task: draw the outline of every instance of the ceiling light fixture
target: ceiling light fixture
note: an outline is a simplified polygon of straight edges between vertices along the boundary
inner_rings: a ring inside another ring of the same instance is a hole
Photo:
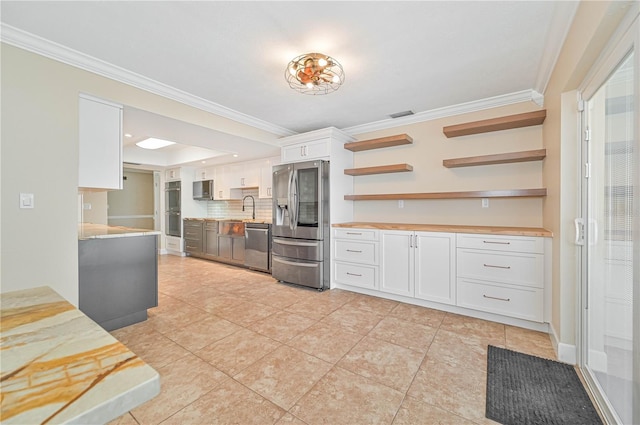
[[[298,56],[290,61],[285,71],[285,77],[290,87],[304,94],[318,95],[327,94],[337,90],[343,84],[345,77],[344,71],[341,65],[332,57],[319,53],[308,53]]]
[[[147,149],[159,149],[171,145],[175,144],[175,142],[154,138],[148,138],[136,143],[136,145],[142,148]]]

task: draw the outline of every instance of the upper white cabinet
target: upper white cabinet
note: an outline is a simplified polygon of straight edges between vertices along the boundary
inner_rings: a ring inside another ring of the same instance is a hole
[[[273,157],[261,161],[260,172],[259,198],[272,198],[272,187],[273,181],[272,166],[280,164],[280,157]]]
[[[165,170],[165,180],[168,181],[176,181],[181,180],[181,172],[180,168],[172,168]]]
[[[81,94],[79,100],[79,175],[78,186],[82,188],[95,189],[122,189],[123,176],[122,171],[122,105],[115,104],[104,100]]]
[[[199,168],[195,170],[194,181],[214,180],[215,176],[215,168],[213,167],[210,167],[206,168]]]
[[[318,159],[326,158],[330,156],[331,150],[330,151],[331,142],[330,138],[311,141],[292,144],[283,147],[281,152],[282,156],[282,161],[286,163],[293,162],[297,162]]]
[[[260,163],[255,161],[232,164],[229,168],[229,188],[241,188],[258,187],[260,180]]]
[[[215,171],[214,186],[215,190],[214,195],[214,200],[226,200],[231,199],[231,192],[232,170],[233,172],[232,166],[228,165],[216,167]]]

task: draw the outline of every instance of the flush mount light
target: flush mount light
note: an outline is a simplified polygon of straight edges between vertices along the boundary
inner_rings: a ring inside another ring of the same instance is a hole
[[[142,148],[147,149],[159,149],[170,145],[175,144],[175,142],[154,138],[148,138],[136,143],[136,145]]]
[[[304,94],[318,95],[327,94],[337,90],[343,84],[345,76],[342,66],[332,57],[319,53],[309,53],[298,56],[290,61],[285,71],[285,77],[290,87]]]

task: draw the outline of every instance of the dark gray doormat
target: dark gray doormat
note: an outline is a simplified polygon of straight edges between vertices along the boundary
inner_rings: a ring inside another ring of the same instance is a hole
[[[566,364],[496,347],[490,345],[488,349],[486,405],[486,417],[506,425],[541,424],[574,424],[585,425],[602,423],[573,366]]]

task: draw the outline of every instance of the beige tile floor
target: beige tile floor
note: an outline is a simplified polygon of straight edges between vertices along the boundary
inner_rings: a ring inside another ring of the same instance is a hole
[[[484,417],[486,381],[486,352],[489,344],[539,356],[556,359],[548,335],[542,333],[341,290],[318,291],[277,282],[266,274],[204,260],[171,256],[159,256],[159,306],[150,310],[148,321],[113,331],[114,335],[161,374],[161,394],[116,420],[111,424],[346,424],[473,424],[494,423]]]

